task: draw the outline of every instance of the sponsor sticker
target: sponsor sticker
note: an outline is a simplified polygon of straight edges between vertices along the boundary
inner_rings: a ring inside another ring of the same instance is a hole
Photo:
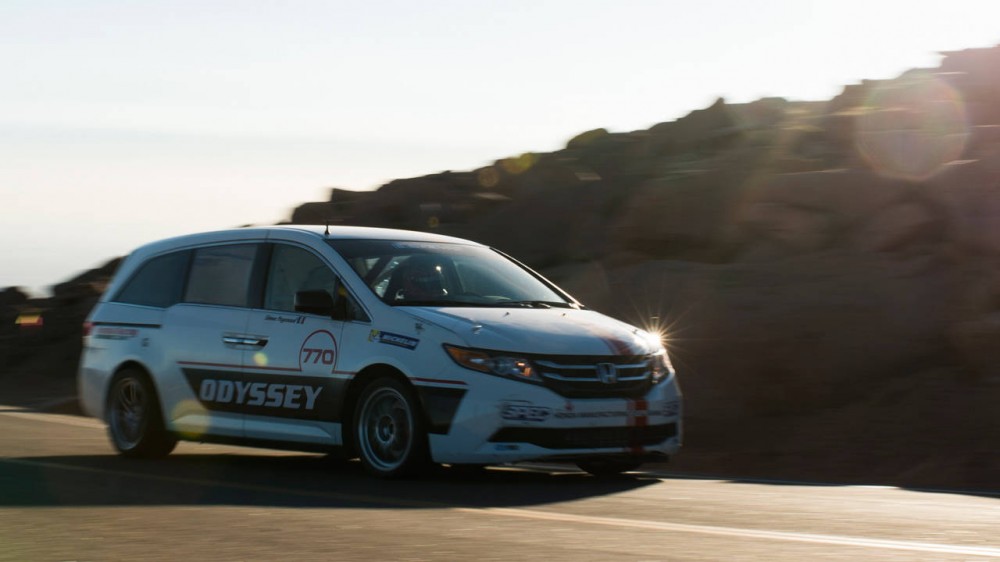
[[[265,316],[265,321],[272,322],[277,322],[280,324],[303,324],[305,320],[305,316],[289,317],[269,314]]]
[[[137,329],[131,328],[109,327],[102,327],[95,330],[94,337],[97,339],[120,340],[126,340],[136,337],[139,333]]]
[[[549,418],[552,413],[551,409],[546,407],[536,406],[526,401],[510,401],[501,403],[500,408],[500,414],[502,419],[512,421],[523,421],[542,422]]]
[[[376,342],[400,347],[411,350],[415,350],[420,340],[402,335],[373,329],[370,333],[368,340],[371,342]]]
[[[679,403],[675,401],[671,401],[662,404],[658,407],[654,406],[638,406],[632,409],[624,410],[586,411],[574,411],[568,403],[565,411],[557,411],[552,415],[558,419],[584,419],[607,418],[651,417],[656,416],[673,417],[678,415],[680,408]]]

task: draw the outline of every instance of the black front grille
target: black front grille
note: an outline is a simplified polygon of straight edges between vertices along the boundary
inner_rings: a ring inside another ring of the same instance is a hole
[[[566,398],[601,398],[616,397],[631,398],[645,396],[651,385],[651,357],[644,355],[628,355],[626,356],[547,356],[533,357],[532,361],[541,376],[545,386]],[[613,377],[608,378],[608,365],[612,365]]]
[[[550,428],[508,427],[502,428],[490,437],[489,442],[516,443],[526,443],[549,449],[623,448],[655,445],[677,435],[677,428],[675,423],[661,425],[572,428]]]

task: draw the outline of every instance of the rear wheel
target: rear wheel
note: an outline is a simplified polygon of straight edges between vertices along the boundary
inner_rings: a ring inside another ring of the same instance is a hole
[[[154,388],[145,373],[135,368],[126,368],[119,372],[112,381],[107,400],[107,417],[109,437],[117,451],[124,456],[152,458],[165,456],[173,450],[178,441],[165,428],[160,404]]]
[[[417,402],[410,388],[395,378],[384,377],[372,381],[362,392],[355,410],[354,429],[355,444],[361,463],[368,472],[383,478],[393,478],[414,474],[428,465],[429,459],[425,424]]]
[[[626,459],[599,459],[595,460],[578,462],[577,466],[582,470],[598,477],[614,477],[636,469],[643,464],[641,461],[630,460]]]

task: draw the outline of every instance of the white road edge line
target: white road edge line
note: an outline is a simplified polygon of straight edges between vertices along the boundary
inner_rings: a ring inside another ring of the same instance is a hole
[[[557,513],[544,511],[510,508],[453,508],[464,513],[486,513],[512,517],[568,523],[580,523],[631,528],[736,537],[859,547],[938,553],[981,556],[1000,558],[1000,548],[954,545],[833,535],[760,530],[627,519]]]
[[[0,457],[0,463],[35,466],[81,472],[204,486],[246,490],[250,491],[313,497],[378,505],[391,505],[440,509],[458,513],[571,523],[577,523],[660,531],[703,534],[744,538],[883,549],[966,555],[1000,558],[1000,548],[955,545],[832,535],[746,529],[739,528],[565,514],[545,511],[513,508],[475,508],[455,507],[439,503],[413,500],[391,499],[367,495],[303,491],[274,486],[243,484],[200,479],[138,473],[124,471],[66,465],[52,462]]]
[[[101,429],[105,427],[104,423],[96,419],[64,414],[56,414],[37,412],[30,410],[18,408],[0,406],[0,416],[12,417],[16,418],[75,426]]]
[[[456,508],[430,502],[411,502],[415,505],[442,508],[464,513],[485,514],[540,520],[581,523],[632,528],[799,542],[926,552],[982,556],[1000,558],[1000,548],[953,545],[844,536],[760,530],[614,518],[556,513],[544,511],[510,508]],[[128,472],[79,467],[20,459],[0,458],[0,462],[9,462],[15,464],[30,464],[72,470],[119,475],[138,478],[162,480],[206,486],[221,486],[259,491],[321,497],[380,504],[391,503],[412,503],[391,501],[372,496],[361,496],[344,494],[310,493],[279,487],[246,485],[195,479],[138,474]],[[103,428],[104,424],[96,420],[74,416],[43,413],[18,408],[17,411],[0,411],[0,415],[18,418],[90,428]],[[558,469],[558,466],[549,466],[539,463],[538,468]]]

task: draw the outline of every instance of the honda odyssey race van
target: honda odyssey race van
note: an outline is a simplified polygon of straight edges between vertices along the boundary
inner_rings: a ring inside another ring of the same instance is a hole
[[[389,229],[290,226],[240,229],[184,236],[142,246],[127,258],[87,320],[78,383],[84,411],[107,422],[111,444],[124,456],[165,456],[182,440],[336,452],[359,458],[366,470],[381,477],[403,476],[431,463],[483,465],[533,460],[567,461],[599,476],[620,473],[676,453],[681,443],[681,398],[674,372],[659,336],[591,311],[541,276],[495,249],[458,238]]]

